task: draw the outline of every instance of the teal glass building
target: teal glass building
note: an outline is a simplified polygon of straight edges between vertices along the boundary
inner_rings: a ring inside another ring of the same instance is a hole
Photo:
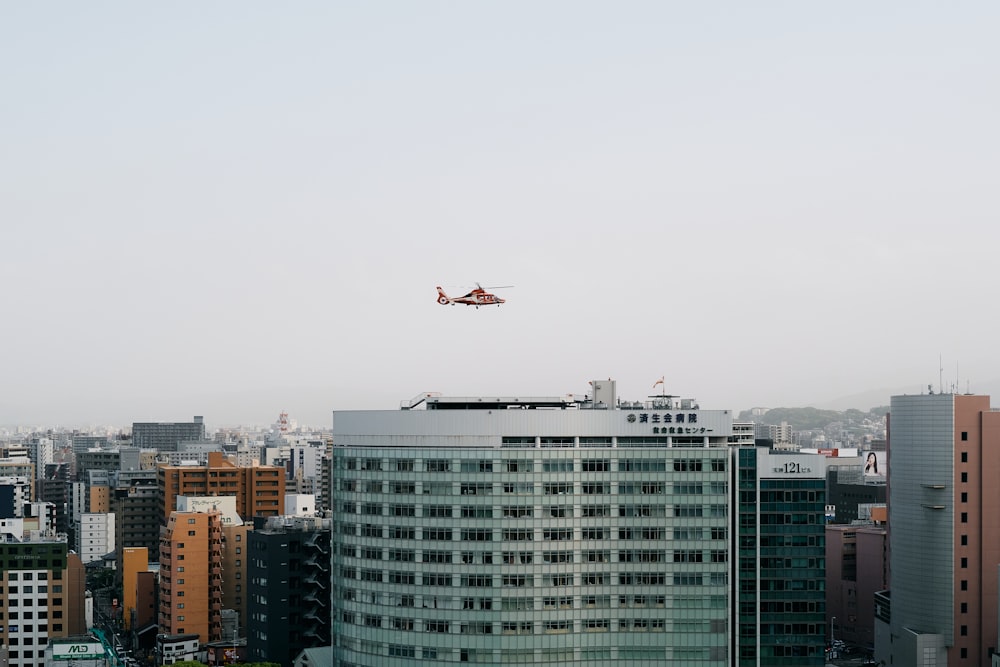
[[[736,452],[738,541],[736,562],[738,587],[734,592],[734,617],[739,619],[733,630],[738,667],[779,666],[798,667],[823,666],[825,662],[825,472],[823,457],[816,455],[796,455],[757,449],[741,449]]]

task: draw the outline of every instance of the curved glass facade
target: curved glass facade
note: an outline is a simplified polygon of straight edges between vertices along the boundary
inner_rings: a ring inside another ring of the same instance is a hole
[[[500,447],[430,446],[355,446],[334,442],[333,630],[336,665],[499,664],[652,665],[656,664],[718,666],[728,665],[729,568],[729,449],[709,446],[709,438],[681,438],[503,437]]]

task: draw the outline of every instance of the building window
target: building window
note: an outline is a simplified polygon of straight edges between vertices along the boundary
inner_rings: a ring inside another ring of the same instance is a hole
[[[961,440],[963,441],[967,441],[968,439],[968,432],[966,431],[962,431],[961,434]],[[966,455],[967,454],[963,453],[963,462],[966,462]]]
[[[968,613],[968,603],[964,602],[963,601],[960,605],[960,613],[964,613],[962,614]]]
[[[967,483],[968,481],[968,473],[966,472],[962,472],[961,474],[961,478],[960,478],[962,483]]]
[[[962,557],[960,563],[961,563],[960,567],[963,569],[967,569],[968,567],[968,558],[966,557]]]
[[[960,538],[960,542],[962,546],[967,546],[968,544],[968,535],[963,534]]]
[[[960,650],[960,656],[963,660],[968,658],[968,649],[964,647],[963,646]]]
[[[960,632],[961,636],[967,636],[968,634],[968,627],[967,625],[964,625],[960,626]]]
[[[966,580],[961,580],[960,583],[960,590],[965,591],[969,590],[968,589],[968,581]]]
[[[961,495],[961,502],[963,503],[967,503],[968,501],[968,493],[966,492],[962,492]]]
[[[968,513],[966,512],[962,512],[960,516],[960,519],[961,523],[968,523]]]

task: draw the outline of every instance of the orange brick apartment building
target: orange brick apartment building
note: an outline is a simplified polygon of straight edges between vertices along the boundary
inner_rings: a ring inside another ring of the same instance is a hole
[[[158,470],[158,484],[162,525],[166,523],[171,513],[176,507],[176,496],[236,496],[237,513],[249,524],[254,516],[279,516],[284,514],[285,478],[285,468],[274,466],[239,467],[228,460],[222,452],[209,452],[207,465],[171,466],[161,466]]]

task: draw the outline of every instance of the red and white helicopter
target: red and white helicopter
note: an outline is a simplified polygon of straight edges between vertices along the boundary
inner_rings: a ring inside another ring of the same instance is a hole
[[[478,283],[476,283],[476,288],[464,295],[459,297],[449,297],[443,290],[441,286],[437,286],[438,297],[437,302],[442,305],[454,305],[459,304],[475,306],[477,309],[482,305],[495,305],[500,306],[506,300],[486,291],[488,289],[499,289],[513,287],[511,286],[505,286],[484,288]]]

